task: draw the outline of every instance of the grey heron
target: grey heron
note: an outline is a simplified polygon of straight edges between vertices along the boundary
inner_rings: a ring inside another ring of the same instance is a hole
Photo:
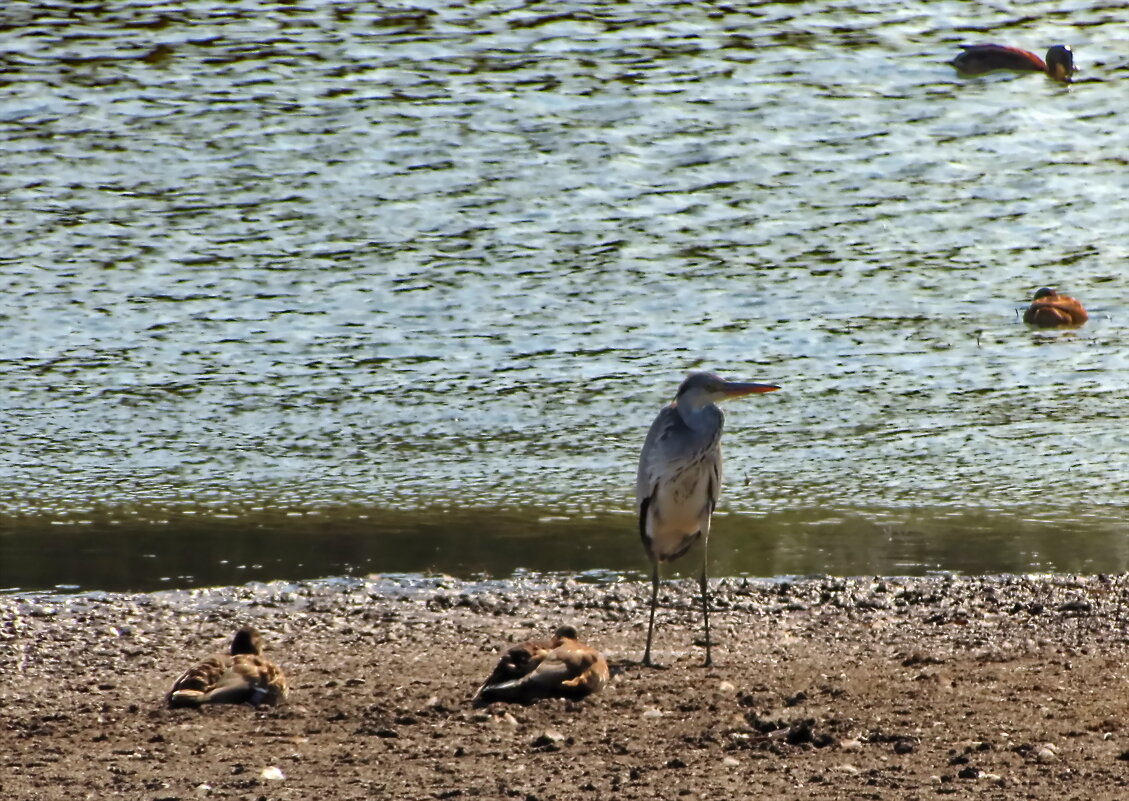
[[[712,373],[697,372],[689,375],[680,386],[673,402],[661,410],[650,427],[640,456],[636,489],[636,508],[643,545],[652,563],[652,589],[647,640],[643,663],[651,666],[651,650],[658,594],[660,563],[680,558],[698,539],[702,540],[702,567],[699,581],[704,620],[706,653],[704,665],[712,664],[706,567],[706,548],[712,515],[719,496],[722,480],[722,453],[720,445],[724,416],[716,404],[725,399],[778,390],[778,385],[727,381]]]

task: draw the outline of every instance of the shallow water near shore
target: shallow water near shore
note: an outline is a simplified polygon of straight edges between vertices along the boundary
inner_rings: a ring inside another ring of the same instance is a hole
[[[421,580],[431,574],[505,581],[520,576],[571,576],[588,582],[609,583],[649,576],[631,514],[595,515],[577,518],[467,511],[394,512],[354,509],[296,515],[264,512],[245,518],[168,515],[160,521],[116,520],[95,513],[62,525],[55,519],[26,520],[0,535],[0,592],[140,591],[338,576],[398,575]],[[1019,573],[1114,573],[1129,570],[1129,547],[1121,518],[1114,511],[1105,519],[1089,514],[1067,521],[935,510],[907,513],[805,510],[754,517],[718,515],[709,547],[711,576],[762,577],[822,574],[919,576],[937,572],[980,574]],[[701,562],[697,549],[679,563],[664,567],[663,576],[695,576]]]
[[[715,4],[446,2],[395,10],[326,3],[160,2],[116,7],[15,0],[2,8],[5,89],[0,108],[4,225],[0,227],[0,423],[0,588],[133,589],[395,571],[507,576],[519,570],[638,573],[642,560],[631,514],[635,459],[651,418],[692,368],[781,384],[783,391],[729,406],[726,487],[710,568],[720,575],[1126,570],[1129,494],[1129,356],[1122,314],[1129,297],[1129,197],[1124,190],[1129,130],[1121,121],[1126,61],[1122,10],[1087,1],[1056,12],[1034,2],[998,9],[962,4]],[[1068,41],[1083,71],[1068,88],[1033,74],[961,79],[945,64],[962,43],[996,38],[1038,51]],[[1092,320],[1077,332],[1030,332],[1016,312],[1042,284],[1083,298]]]

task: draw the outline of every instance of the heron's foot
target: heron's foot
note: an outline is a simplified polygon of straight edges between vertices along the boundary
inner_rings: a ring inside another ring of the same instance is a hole
[[[635,663],[637,666],[659,670],[664,670],[668,669],[668,666],[652,661],[649,655],[645,655],[641,662]]]

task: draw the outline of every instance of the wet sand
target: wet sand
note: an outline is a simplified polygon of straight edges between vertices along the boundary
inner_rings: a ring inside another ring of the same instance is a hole
[[[596,587],[559,579],[486,585],[440,579],[413,587],[386,580],[257,586],[156,594],[0,599],[0,790],[4,798],[269,799],[601,798],[1018,799],[1129,799],[1128,577],[1120,575],[846,580],[816,577],[787,583],[727,581],[716,583],[715,667],[701,668],[700,623],[691,581],[665,584],[656,645],[666,670],[640,668],[649,586],[635,582]],[[567,621],[613,663],[613,681],[603,693],[585,701],[471,709],[469,698],[507,642],[549,632]],[[291,677],[291,701],[277,708],[224,707],[168,710],[162,697],[175,677],[197,658],[225,647],[234,629],[249,622],[263,631],[271,655]]]

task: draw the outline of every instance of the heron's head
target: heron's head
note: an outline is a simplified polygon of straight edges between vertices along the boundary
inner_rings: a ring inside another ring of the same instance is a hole
[[[675,399],[677,405],[693,410],[728,399],[750,394],[771,392],[780,389],[777,385],[757,383],[728,381],[714,374],[706,372],[691,373],[680,386]]]
[[[1049,76],[1056,80],[1069,83],[1075,70],[1074,60],[1071,48],[1066,45],[1054,45],[1048,51],[1046,57],[1046,69]]]

